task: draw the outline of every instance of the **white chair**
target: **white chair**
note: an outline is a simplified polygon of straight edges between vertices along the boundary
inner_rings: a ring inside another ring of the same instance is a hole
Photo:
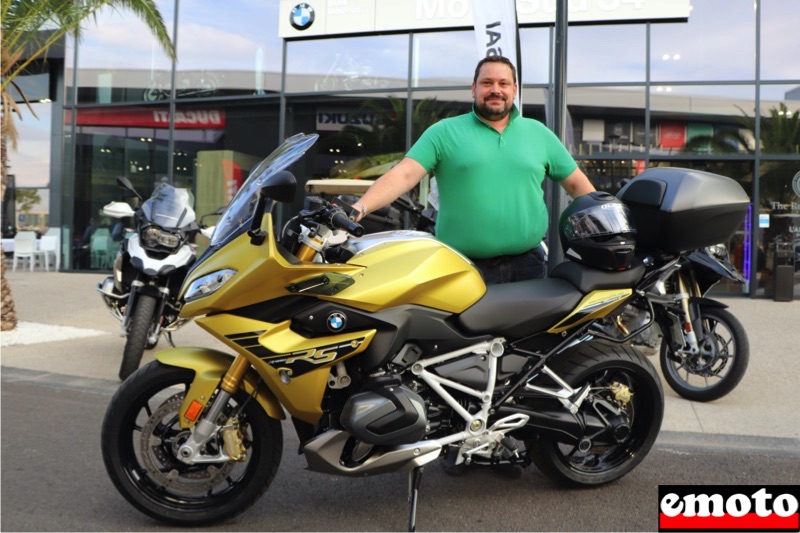
[[[14,239],[14,246],[12,272],[16,271],[18,260],[28,260],[30,265],[30,269],[33,273],[37,259],[41,260],[44,265],[44,253],[38,249],[38,244],[35,232],[18,232]]]
[[[102,269],[109,268],[113,261],[110,250],[112,242],[110,231],[106,228],[98,228],[92,235],[90,241],[90,260],[91,268],[96,269]]]
[[[18,239],[23,239],[36,240],[37,237],[36,232],[28,230],[23,230],[25,231],[18,231],[15,235],[14,240],[15,238],[15,242]]]
[[[60,248],[59,244],[60,238],[56,235],[49,235],[45,234],[40,240],[39,247],[39,251],[43,253],[44,266],[46,271],[49,271],[50,258],[52,257],[55,271],[59,271],[60,261]]]

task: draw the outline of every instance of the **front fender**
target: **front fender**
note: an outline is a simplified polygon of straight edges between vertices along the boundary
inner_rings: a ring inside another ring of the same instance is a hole
[[[697,305],[701,308],[717,308],[724,309],[729,307],[728,305],[719,301],[712,299],[704,297],[690,297],[690,304]]]
[[[189,369],[195,371],[195,376],[188,390],[180,411],[180,423],[182,428],[188,428],[193,426],[199,418],[192,420],[184,416],[192,402],[198,402],[204,409],[209,399],[218,386],[222,377],[228,370],[235,356],[223,352],[206,348],[180,347],[165,350],[158,352],[155,357],[161,363],[165,365]],[[285,415],[278,400],[259,378],[256,372],[251,369],[246,375],[241,386],[247,394],[252,395],[270,417],[279,420],[285,419]]]

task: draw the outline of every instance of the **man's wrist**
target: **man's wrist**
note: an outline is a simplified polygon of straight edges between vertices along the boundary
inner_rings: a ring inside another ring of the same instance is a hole
[[[361,214],[361,218],[365,217],[366,215],[366,207],[360,202],[356,202],[351,206],[359,210]]]

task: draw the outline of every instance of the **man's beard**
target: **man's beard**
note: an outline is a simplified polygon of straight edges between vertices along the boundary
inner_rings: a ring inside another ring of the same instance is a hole
[[[503,107],[500,109],[493,109],[488,106],[485,100],[482,104],[476,104],[475,107],[477,114],[481,117],[487,120],[494,121],[503,119],[510,113],[511,107],[506,105],[506,101],[501,100]]]

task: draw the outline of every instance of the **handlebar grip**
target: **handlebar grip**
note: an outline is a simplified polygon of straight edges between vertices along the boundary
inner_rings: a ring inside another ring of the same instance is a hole
[[[356,237],[361,237],[364,233],[364,228],[359,224],[350,220],[342,211],[337,211],[331,217],[331,225],[335,228],[344,230],[348,233]]]

